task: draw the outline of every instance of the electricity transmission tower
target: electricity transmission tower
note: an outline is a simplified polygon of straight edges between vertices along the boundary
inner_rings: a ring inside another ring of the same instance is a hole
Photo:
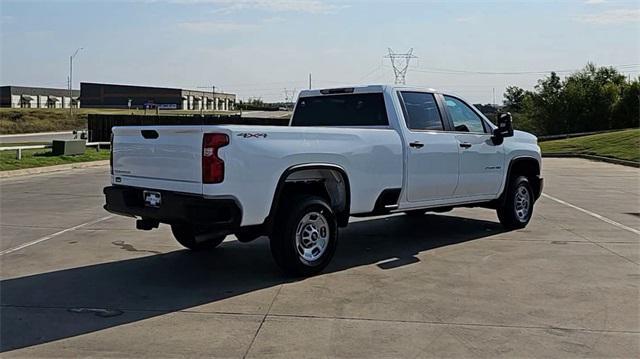
[[[407,71],[409,66],[410,59],[418,57],[413,55],[413,47],[406,53],[394,53],[392,49],[388,48],[389,54],[384,58],[389,58],[393,67],[395,78],[395,84],[404,84],[407,82],[405,80]]]
[[[284,88],[285,103],[285,107],[289,108],[289,104],[292,104],[295,100],[295,96],[297,89],[295,88],[291,91],[290,91],[286,88]]]

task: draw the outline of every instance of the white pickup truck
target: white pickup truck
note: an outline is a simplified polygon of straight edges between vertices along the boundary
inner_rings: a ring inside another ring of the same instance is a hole
[[[534,204],[542,192],[541,157],[536,136],[512,129],[510,114],[500,114],[496,127],[477,110],[459,97],[430,89],[377,85],[360,87],[301,91],[289,126],[213,125],[113,127],[111,185],[104,189],[107,212],[138,218],[137,229],[149,230],[163,223],[169,224],[177,241],[191,250],[212,249],[233,233],[242,243],[266,234],[275,261],[287,274],[310,275],[321,271],[330,261],[336,249],[339,227],[347,226],[350,216],[369,216],[397,212],[420,215],[428,211],[444,212],[458,206],[496,208],[500,222],[508,229],[524,228],[531,218]]]

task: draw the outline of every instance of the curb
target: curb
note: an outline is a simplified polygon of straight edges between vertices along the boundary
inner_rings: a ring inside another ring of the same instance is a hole
[[[621,165],[632,167],[640,168],[640,162],[637,162],[625,160],[606,157],[594,155],[585,154],[567,153],[542,153],[542,157],[559,158],[580,158],[604,162]]]
[[[40,174],[56,172],[65,171],[76,169],[90,168],[97,167],[105,166],[109,165],[109,160],[99,160],[101,161],[82,162],[60,165],[39,167],[24,169],[4,171],[0,171],[0,178],[7,178]]]

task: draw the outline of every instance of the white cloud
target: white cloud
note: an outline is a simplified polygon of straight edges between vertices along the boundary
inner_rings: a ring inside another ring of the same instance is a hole
[[[15,18],[13,16],[3,15],[4,16],[0,16],[0,24],[4,25],[7,24],[12,24],[15,22]]]
[[[606,2],[606,0],[585,0],[584,3],[590,5],[598,4],[602,4]]]
[[[268,24],[275,24],[285,22],[285,18],[277,16],[272,17],[264,18],[263,23]]]
[[[614,10],[608,10],[597,13],[579,15],[574,18],[578,21],[588,23],[601,25],[608,24],[622,24],[627,23],[640,22],[640,9],[616,9]]]
[[[258,29],[258,25],[233,22],[225,21],[227,22],[213,21],[194,21],[190,22],[183,22],[178,24],[179,27],[185,30],[193,32],[211,34],[249,31]]]
[[[334,3],[330,3],[324,0],[171,0],[171,2],[185,4],[212,4],[217,6],[214,10],[215,13],[230,13],[248,9],[254,9],[273,12],[295,12],[302,13],[323,14],[332,13],[340,9],[348,7],[347,5],[338,5]],[[153,2],[158,0],[149,0]]]
[[[476,20],[476,16],[462,16],[460,17],[455,18],[456,23],[457,22],[464,23],[470,23],[475,21]]]

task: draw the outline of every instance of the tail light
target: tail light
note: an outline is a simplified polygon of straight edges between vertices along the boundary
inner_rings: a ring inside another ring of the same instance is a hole
[[[203,138],[202,159],[202,183],[221,183],[224,179],[224,161],[218,157],[218,149],[229,144],[229,138],[226,134],[212,133],[206,133]]]
[[[114,148],[113,141],[114,136],[112,132],[110,138],[110,171],[112,176],[114,174],[113,167],[113,146]]]

